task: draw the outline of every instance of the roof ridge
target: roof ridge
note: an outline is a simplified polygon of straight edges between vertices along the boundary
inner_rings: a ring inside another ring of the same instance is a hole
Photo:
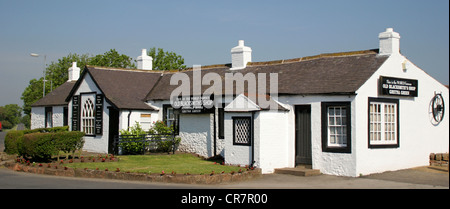
[[[284,64],[298,62],[313,60],[323,58],[341,57],[346,56],[354,56],[368,54],[378,54],[378,49],[370,49],[368,50],[362,50],[356,51],[342,52],[328,53],[324,53],[316,55],[297,58],[278,60],[269,61],[255,62],[250,62],[246,65],[248,66],[256,66],[273,65]]]

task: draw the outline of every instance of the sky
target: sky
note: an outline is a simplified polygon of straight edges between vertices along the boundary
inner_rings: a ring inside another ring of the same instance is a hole
[[[443,84],[449,85],[449,0],[338,0],[294,0],[272,1],[264,0],[254,1],[250,0],[202,1],[98,0],[93,1],[83,0],[72,1],[64,0],[0,0],[0,105],[13,104],[23,105],[21,95],[31,79],[43,77],[44,57],[30,57],[30,53],[46,54],[46,65],[72,53],[96,55],[104,53],[112,49],[136,59],[141,53],[141,49],[155,47],[174,52],[184,57],[186,66],[199,65],[224,64],[231,62],[230,50],[238,44],[238,40],[245,40],[245,45],[252,48],[252,61],[265,61],[303,57],[326,53],[352,51],[379,48],[378,34],[388,28],[392,28],[401,35],[400,44],[401,53],[416,65]]]

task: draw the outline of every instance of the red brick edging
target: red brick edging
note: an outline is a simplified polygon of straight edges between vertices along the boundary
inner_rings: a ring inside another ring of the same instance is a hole
[[[154,182],[175,183],[198,184],[215,184],[231,182],[238,182],[259,177],[262,175],[260,169],[250,170],[239,173],[227,173],[201,175],[167,174],[162,175],[158,174],[131,173],[111,171],[107,171],[86,169],[75,169],[62,167],[57,169],[53,168],[48,168],[45,166],[40,167],[36,165],[34,166],[28,166],[24,164],[16,163],[8,163],[4,166],[15,171],[19,171],[31,173],[51,175],[59,176],[72,177],[93,178],[122,180],[143,181]]]

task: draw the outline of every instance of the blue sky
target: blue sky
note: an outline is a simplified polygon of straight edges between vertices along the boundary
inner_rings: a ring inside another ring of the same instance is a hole
[[[119,52],[135,58],[139,55],[142,48],[160,47],[183,56],[187,66],[231,63],[230,49],[241,39],[253,49],[252,61],[264,61],[294,58],[332,52],[338,52],[378,48],[378,34],[390,26],[401,35],[400,46],[403,55],[443,84],[449,84],[449,0],[420,1],[416,0],[351,0],[265,1],[156,1],[116,0],[74,1],[52,0],[33,1],[29,0],[0,0],[0,106],[13,103],[23,105],[20,97],[30,79],[42,77],[43,58],[30,57],[30,53],[47,54],[47,64],[71,53],[99,55],[113,48]]]

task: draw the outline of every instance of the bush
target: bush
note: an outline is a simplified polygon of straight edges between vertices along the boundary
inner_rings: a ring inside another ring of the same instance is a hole
[[[18,147],[22,146],[21,145],[22,137],[24,136],[24,132],[23,131],[19,131],[11,130],[6,134],[4,142],[5,149],[4,151],[8,154],[19,154]]]
[[[69,152],[73,152],[82,148],[84,144],[83,136],[86,135],[82,132],[76,131],[69,132],[66,127],[57,127],[53,128],[16,131],[10,131],[5,137],[5,151],[9,154],[17,154],[25,157],[29,157],[39,161],[45,161],[51,158],[52,155],[59,154],[59,151]]]
[[[177,147],[181,141],[181,137],[175,137],[175,145],[173,140],[167,140],[168,136],[172,136],[173,132],[173,126],[167,127],[163,121],[157,121],[153,123],[152,128],[147,132],[142,129],[138,122],[128,130],[120,130],[122,144],[118,145],[122,148],[122,154],[131,154],[142,153],[145,147],[147,147],[150,145],[155,145],[156,151],[163,152],[169,152],[173,151],[173,146]],[[156,138],[160,137],[160,140],[166,140],[164,141],[144,141],[147,134],[154,135],[162,135],[154,137]],[[142,141],[143,142],[134,142],[137,141]]]
[[[147,133],[143,130],[138,122],[136,122],[134,126],[129,129],[131,130],[120,130],[120,134],[121,135],[122,142],[126,142],[120,144],[121,148],[122,148],[123,154],[131,154],[140,153],[144,150],[143,149],[146,144],[143,142],[133,142],[136,141],[143,140],[143,135],[144,137]]]
[[[32,133],[30,134],[25,134],[23,137],[23,146],[21,150],[20,148],[18,153],[24,157],[30,157],[38,161],[42,161],[50,159],[52,155],[59,153],[56,147],[56,142],[54,139],[55,134],[51,133]]]

